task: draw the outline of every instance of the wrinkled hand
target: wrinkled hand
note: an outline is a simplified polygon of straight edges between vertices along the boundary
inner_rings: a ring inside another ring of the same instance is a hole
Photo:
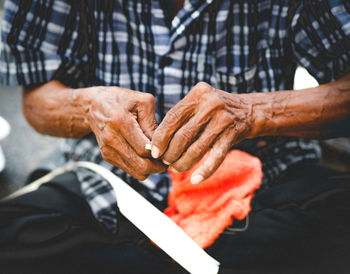
[[[169,111],[162,122],[153,134],[152,145],[152,156],[155,158],[161,158],[165,164],[170,165],[178,172],[189,171],[210,149],[210,155],[200,168],[193,173],[191,180],[193,184],[198,183],[212,175],[222,162],[232,146],[246,138],[250,138],[252,125],[252,121],[251,106],[245,96],[232,94],[216,89],[205,83],[199,83],[190,91],[188,95]]]
[[[96,136],[103,159],[116,167],[120,168],[139,180],[143,180],[147,178],[149,174],[161,172],[165,171],[166,167],[158,160],[151,159],[150,151],[145,150],[146,144],[151,142],[152,135],[157,126],[155,115],[155,99],[151,94],[139,92],[127,89],[115,87],[94,87],[88,89],[87,96],[89,102],[86,111],[90,127]]]

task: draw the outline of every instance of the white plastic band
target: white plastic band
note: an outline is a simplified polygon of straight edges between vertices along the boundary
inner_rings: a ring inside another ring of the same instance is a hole
[[[77,167],[86,168],[95,172],[102,176],[105,180],[109,182],[115,192],[118,203],[118,207],[121,213],[137,227],[159,247],[163,250],[173,259],[188,271],[194,274],[216,274],[219,270],[219,262],[210,256],[201,248],[179,227],[169,218],[160,211],[122,180],[104,167],[91,162],[75,162],[52,172],[40,179],[10,195],[5,199],[13,198],[35,190],[45,183],[51,180],[58,175]]]

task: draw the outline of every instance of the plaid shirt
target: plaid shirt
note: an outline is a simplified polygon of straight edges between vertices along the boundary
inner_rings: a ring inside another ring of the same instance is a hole
[[[31,86],[56,79],[71,87],[102,85],[109,86],[114,85],[151,93],[157,98],[157,116],[159,120],[199,81],[204,81],[219,89],[234,93],[267,92],[292,89],[295,70],[298,64],[303,66],[322,84],[338,78],[350,70],[350,2],[343,0],[220,0],[186,0],[184,6],[172,20],[166,15],[165,2],[160,0],[107,0],[103,1],[83,0],[6,0],[2,28],[2,49],[0,62],[0,79],[3,84]],[[315,160],[321,156],[318,142],[299,138],[267,137],[243,142],[236,147],[260,157],[263,163],[264,178],[263,187],[269,187],[287,167],[301,161]],[[121,170],[104,162],[100,154],[95,138],[92,134],[80,140],[67,140],[63,148],[67,161],[86,160],[97,162],[107,167],[152,201],[165,202],[170,188],[168,174],[154,174],[141,183]],[[114,213],[116,201],[109,185],[96,175],[85,170],[77,170],[82,189],[96,217],[114,231],[117,223]]]

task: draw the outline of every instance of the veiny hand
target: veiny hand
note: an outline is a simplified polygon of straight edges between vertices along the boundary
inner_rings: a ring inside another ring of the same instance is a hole
[[[145,150],[145,145],[149,143],[157,126],[155,115],[155,99],[151,94],[139,92],[127,89],[115,87],[94,87],[88,88],[85,96],[88,100],[86,111],[90,127],[95,134],[104,160],[119,168],[120,168],[139,180],[143,180],[147,178],[149,174],[163,172],[166,168],[160,161],[151,159],[150,151]]]
[[[244,95],[229,94],[229,93],[216,89],[205,83],[198,83],[189,93],[189,94],[168,112],[164,119],[153,134],[152,143],[152,156],[155,158],[161,158],[165,164],[170,165],[178,172],[188,171],[203,157],[206,152],[210,150],[210,155],[200,168],[198,168],[192,175],[191,182],[195,184],[200,182],[212,175],[222,162],[230,149],[233,145],[251,136],[252,120],[252,110],[251,105]]]

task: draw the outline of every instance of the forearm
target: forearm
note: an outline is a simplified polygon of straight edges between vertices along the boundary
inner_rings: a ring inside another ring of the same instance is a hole
[[[125,171],[138,180],[144,180],[152,173],[164,172],[167,168],[159,161],[150,159],[150,151],[145,149],[146,144],[149,144],[152,135],[157,126],[155,115],[155,98],[150,94],[113,86],[109,87],[100,86],[81,89],[71,89],[56,81],[52,81],[39,87],[29,90],[24,90],[23,109],[24,114],[30,124],[41,133],[61,137],[79,138],[91,132],[95,135],[102,157],[105,161]]]
[[[86,89],[71,89],[56,81],[51,81],[41,86],[31,89],[24,89],[23,94],[23,112],[25,117],[31,126],[39,132],[43,134],[59,137],[78,138],[83,137],[91,131],[87,120],[86,109],[86,103],[82,96]]]
[[[312,89],[308,89],[300,91],[284,91],[267,93],[235,94],[216,89],[205,83],[199,83],[177,104],[170,110],[155,131],[152,138],[152,157],[161,158],[163,162],[179,172],[189,171],[209,151],[208,156],[192,175],[191,182],[195,184],[200,182],[211,176],[224,160],[226,155],[232,146],[244,140],[264,136],[292,136],[314,138],[350,135],[350,74],[338,81]]]
[[[305,138],[327,138],[345,136],[350,136],[350,73],[337,81],[314,88],[295,91],[285,91],[255,94],[248,94],[247,98],[250,102],[252,109],[253,122],[252,131],[252,137],[263,136],[293,136]]]

